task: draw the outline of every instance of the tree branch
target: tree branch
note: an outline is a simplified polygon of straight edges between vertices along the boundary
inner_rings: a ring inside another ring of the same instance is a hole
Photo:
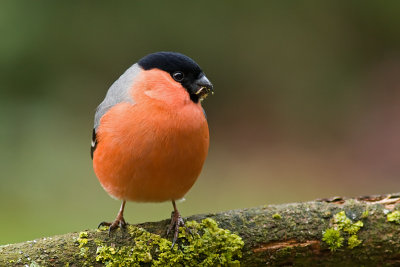
[[[206,218],[214,219],[220,228],[227,229],[241,237],[244,242],[243,253],[240,262],[242,266],[283,265],[352,265],[361,265],[400,264],[400,211],[400,193],[388,195],[362,197],[350,199],[336,198],[316,200],[311,202],[276,205],[268,205],[260,207],[236,210],[213,214],[190,216],[187,220],[200,222]],[[15,244],[0,246],[0,266],[34,264],[42,266],[52,266],[67,265],[72,266],[112,264],[103,254],[105,247],[112,257],[128,255],[122,253],[120,247],[129,248],[128,254],[133,257],[139,247],[143,250],[147,257],[135,259],[143,265],[150,266],[164,257],[175,261],[175,265],[182,260],[205,260],[207,252],[198,253],[199,247],[190,252],[184,251],[190,239],[203,239],[207,231],[198,227],[198,235],[180,238],[180,243],[171,251],[171,255],[162,254],[162,246],[169,243],[164,243],[165,231],[169,220],[137,225],[145,230],[131,226],[127,231],[118,231],[109,237],[107,231],[91,230],[79,233],[72,233]],[[233,261],[219,261],[223,263],[234,262],[238,255],[231,251],[225,255]],[[153,242],[156,245],[147,250],[145,246]],[[173,258],[179,252],[182,258]],[[185,258],[188,252],[191,258]],[[144,255],[135,254],[140,258]],[[231,240],[237,244],[237,240]],[[213,248],[215,254],[217,249]]]

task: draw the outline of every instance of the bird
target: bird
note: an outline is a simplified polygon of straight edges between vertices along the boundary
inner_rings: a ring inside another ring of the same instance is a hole
[[[185,224],[176,206],[176,201],[182,199],[193,185],[200,174],[207,156],[209,147],[209,130],[206,114],[201,104],[206,97],[214,92],[212,84],[197,63],[189,57],[177,52],[156,52],[147,55],[128,68],[109,88],[104,99],[96,109],[92,134],[91,153],[94,171],[102,187],[111,197],[123,201],[114,222],[102,222],[99,226],[109,226],[109,232],[127,225],[123,215],[126,201],[141,202],[160,202],[171,201],[173,206],[170,225],[167,230],[167,236],[174,231],[172,247],[177,240],[179,228]]]

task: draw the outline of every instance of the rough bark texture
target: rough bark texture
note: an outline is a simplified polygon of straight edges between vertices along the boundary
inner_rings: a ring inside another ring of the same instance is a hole
[[[397,214],[392,212],[400,209],[400,193],[390,195],[361,197],[350,199],[337,198],[316,200],[311,202],[276,205],[268,205],[240,210],[234,210],[215,214],[199,215],[192,216],[186,219],[200,221],[205,218],[211,218],[217,221],[220,228],[228,229],[232,232],[237,234],[244,240],[243,255],[240,260],[241,266],[263,266],[267,265],[280,266],[314,266],[318,265],[329,266],[353,266],[400,265],[400,218],[388,222],[388,216]],[[88,242],[86,251],[82,252],[77,241],[80,233],[72,233],[15,244],[0,246],[0,266],[10,266],[36,263],[40,265],[56,266],[69,264],[69,266],[100,265],[96,260],[96,243],[92,240],[100,240],[115,247],[126,245],[132,245],[132,238],[119,231],[109,238],[107,231],[87,230]],[[360,220],[363,225],[359,230],[352,233],[341,230],[335,215],[343,211],[352,224]],[[150,232],[164,237],[168,221],[146,223],[138,225]],[[323,234],[329,228],[339,230],[342,240],[342,245],[328,245]],[[349,248],[348,240],[351,235],[355,235],[361,243],[353,248]],[[151,262],[144,264],[150,266]]]

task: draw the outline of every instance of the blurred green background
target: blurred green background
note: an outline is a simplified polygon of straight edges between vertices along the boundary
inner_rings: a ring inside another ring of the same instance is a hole
[[[89,153],[94,112],[109,87],[129,66],[148,53],[163,50],[179,51],[190,56],[200,64],[214,85],[216,94],[205,101],[211,131],[211,148],[202,175],[179,208],[183,216],[265,204],[303,201],[336,195],[349,196],[385,193],[400,191],[400,2],[317,1],[309,2],[281,1],[134,1],[101,3],[92,1],[1,1],[0,9],[0,245],[95,227],[101,221],[114,219],[120,204],[105,193],[95,177]],[[126,220],[133,223],[169,218],[172,208],[170,203],[153,204],[127,203]]]

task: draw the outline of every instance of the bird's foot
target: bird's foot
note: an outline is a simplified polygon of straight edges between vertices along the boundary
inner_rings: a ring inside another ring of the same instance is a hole
[[[184,227],[187,232],[191,233],[190,229],[186,227],[186,226],[179,212],[176,210],[171,213],[171,222],[167,230],[167,237],[173,231],[174,233],[172,245],[171,249],[173,248],[178,238],[179,231],[179,227],[181,226]]]
[[[122,229],[126,228],[127,223],[125,221],[123,217],[118,215],[114,221],[112,223],[103,221],[103,222],[100,223],[98,227],[99,228],[103,226],[109,226],[109,235],[115,230],[118,228]]]

